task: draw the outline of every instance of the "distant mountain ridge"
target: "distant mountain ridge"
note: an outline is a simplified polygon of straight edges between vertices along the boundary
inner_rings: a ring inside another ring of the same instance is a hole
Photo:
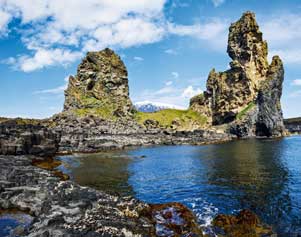
[[[141,112],[149,112],[147,113],[155,112],[166,109],[185,109],[184,107],[176,105],[164,103],[158,102],[144,101],[140,101],[142,102],[138,102],[134,103],[134,107],[137,108],[135,109]]]

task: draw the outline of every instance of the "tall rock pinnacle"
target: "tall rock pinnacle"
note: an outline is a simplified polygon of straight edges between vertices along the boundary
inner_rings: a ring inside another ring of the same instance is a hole
[[[129,97],[129,91],[127,73],[126,67],[118,55],[115,54],[112,50],[108,48],[98,52],[89,52],[78,67],[76,76],[70,76],[68,88],[65,92],[65,98],[64,111],[72,111],[81,114],[96,114],[105,118],[110,118],[115,116],[120,117],[126,117],[131,114],[133,107]]]
[[[259,27],[255,19],[255,13],[247,12],[243,14],[240,20],[232,24],[229,30],[228,45],[227,51],[229,55],[232,59],[234,63],[238,63],[248,69],[254,69],[255,73],[256,72],[260,74],[256,76],[264,76],[268,68],[267,53],[268,55],[267,42],[263,41],[262,34],[259,30]]]
[[[231,132],[239,136],[252,136],[256,135],[263,136],[279,136],[285,132],[280,101],[282,90],[282,85],[284,74],[283,66],[280,58],[276,56],[269,66],[267,58],[268,52],[267,42],[263,40],[262,34],[255,19],[255,14],[250,12],[245,12],[239,20],[230,25],[227,51],[232,60],[230,63],[230,69],[224,72],[217,72],[213,69],[209,74],[207,82],[207,90],[202,94],[191,99],[190,106],[193,110],[206,115],[211,119],[207,120],[214,125],[230,124],[229,128]]]

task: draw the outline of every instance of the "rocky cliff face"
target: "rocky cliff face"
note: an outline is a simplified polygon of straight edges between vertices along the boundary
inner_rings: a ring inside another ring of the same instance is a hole
[[[300,135],[301,131],[301,118],[299,117],[297,118],[292,118],[284,120],[284,123],[287,130],[292,133],[299,133]]]
[[[282,92],[282,85],[284,74],[283,65],[281,59],[276,55],[269,66],[267,58],[268,51],[266,41],[264,41],[258,25],[256,22],[254,13],[246,12],[239,20],[231,25],[229,30],[228,45],[227,51],[232,60],[230,63],[230,69],[224,72],[216,72],[214,68],[209,74],[207,82],[207,90],[202,94],[192,98],[190,104],[191,109],[198,112],[206,115],[211,119],[207,120],[213,125],[229,124],[230,132],[242,137],[247,136],[278,136],[283,134],[285,130],[284,128],[280,100]]]
[[[73,112],[79,115],[95,114],[107,119],[115,117],[129,117],[134,109],[129,97],[128,76],[126,68],[119,56],[109,49],[105,49],[99,52],[89,52],[78,67],[76,76],[70,76],[68,88],[65,92],[65,97],[64,112]]]
[[[56,132],[51,131],[44,126],[37,124],[29,124],[21,123],[17,120],[9,120],[4,122],[0,122],[0,155],[31,155],[42,156],[46,157],[55,155],[57,151],[58,147],[59,136]]]

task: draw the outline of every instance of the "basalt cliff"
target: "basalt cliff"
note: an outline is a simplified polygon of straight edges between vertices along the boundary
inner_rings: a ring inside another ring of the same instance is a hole
[[[278,56],[274,56],[270,65],[268,62],[268,47],[267,42],[263,40],[263,36],[255,19],[254,13],[246,12],[239,20],[231,25],[229,30],[228,45],[227,51],[232,60],[230,63],[230,69],[224,72],[216,72],[214,68],[209,74],[207,82],[207,90],[202,94],[196,96],[191,99],[190,104],[191,109],[205,115],[209,118],[208,121],[212,126],[226,125],[227,131],[240,137],[261,136],[271,137],[272,136],[282,136],[285,132],[280,100],[282,93],[282,85],[284,77],[284,71],[282,61]]]

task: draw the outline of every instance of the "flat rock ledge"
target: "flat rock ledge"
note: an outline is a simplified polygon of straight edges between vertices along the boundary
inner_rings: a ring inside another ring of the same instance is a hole
[[[31,156],[0,156],[0,209],[17,209],[28,213],[34,217],[31,225],[29,229],[23,231],[22,235],[33,237],[38,236],[202,236],[201,229],[198,227],[195,216],[184,206],[180,204],[174,203],[162,205],[150,205],[139,201],[131,197],[122,197],[115,195],[110,195],[106,193],[89,188],[80,186],[72,181],[63,181],[51,171],[42,169],[32,165],[32,161],[36,161],[37,157]]]
[[[171,131],[159,129],[155,129],[145,130],[128,121],[109,122],[93,117],[80,118],[67,116],[65,117],[59,116],[58,121],[37,121],[36,124],[30,123],[21,124],[17,120],[13,119],[0,123],[0,155],[32,155],[42,157],[51,157],[58,153],[87,152],[95,152],[104,150],[117,149],[133,146],[168,145],[190,144],[195,145],[225,142],[235,138],[229,134],[211,130],[177,131]],[[48,123],[53,123],[52,126]]]

